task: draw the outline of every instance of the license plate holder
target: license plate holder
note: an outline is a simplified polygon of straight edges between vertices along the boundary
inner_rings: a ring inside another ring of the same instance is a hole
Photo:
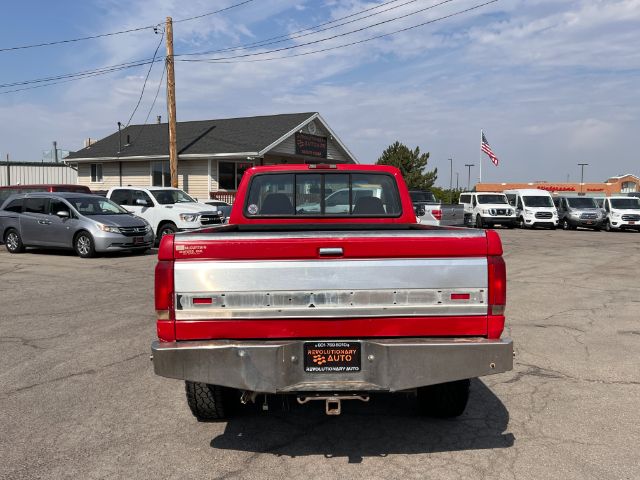
[[[134,237],[133,239],[133,243],[136,244],[143,244],[144,242],[144,237]]]
[[[308,373],[356,373],[361,371],[361,343],[353,341],[324,341],[320,342],[305,342],[303,346],[304,354],[304,371]]]
[[[635,225],[637,223],[634,221],[629,221],[630,226],[631,225]]]

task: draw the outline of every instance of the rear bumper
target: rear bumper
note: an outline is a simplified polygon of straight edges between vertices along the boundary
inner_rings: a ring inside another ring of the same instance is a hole
[[[218,340],[214,341],[153,342],[152,347],[155,374],[166,377],[215,384],[250,391],[269,393],[328,391],[401,391],[429,385],[505,372],[513,368],[513,344],[511,339],[459,338],[425,338],[375,339],[360,340],[362,354],[361,371],[346,373],[308,373],[303,370],[303,340],[255,341]]]

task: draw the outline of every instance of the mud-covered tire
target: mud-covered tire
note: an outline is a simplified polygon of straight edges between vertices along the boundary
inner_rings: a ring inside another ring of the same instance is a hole
[[[21,237],[19,233],[16,229],[12,228],[6,232],[3,240],[5,244],[6,248],[9,253],[22,253],[25,251],[25,247],[22,241]]]
[[[427,416],[439,418],[451,418],[459,416],[463,413],[468,402],[470,387],[470,379],[462,380],[418,388],[417,393],[418,406],[420,413]]]
[[[221,420],[232,416],[238,405],[234,402],[239,402],[239,394],[237,390],[225,387],[198,382],[185,381],[185,389],[187,402],[192,413],[197,420],[203,422]]]

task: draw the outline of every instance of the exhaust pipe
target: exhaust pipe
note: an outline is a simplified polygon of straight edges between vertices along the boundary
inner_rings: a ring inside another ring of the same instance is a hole
[[[358,400],[364,402],[368,402],[370,398],[368,395],[334,395],[324,396],[319,395],[310,397],[300,396],[296,397],[299,404],[305,404],[311,401],[325,401],[325,411],[326,415],[336,416],[341,414],[341,401],[354,400]]]

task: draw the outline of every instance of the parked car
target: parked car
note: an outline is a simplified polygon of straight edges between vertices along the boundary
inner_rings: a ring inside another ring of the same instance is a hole
[[[558,224],[558,213],[551,196],[546,190],[536,189],[516,189],[514,190],[507,190],[504,192],[508,199],[510,205],[516,209],[516,215],[519,228],[533,228],[539,226],[555,229]]]
[[[574,230],[579,227],[582,227],[597,230],[601,229],[605,220],[602,210],[598,205],[594,198],[582,196],[561,196],[553,199],[557,206],[559,225],[565,230]]]
[[[463,207],[458,204],[444,204],[436,199],[433,193],[429,191],[412,190],[409,192],[418,222],[425,225],[442,226],[460,226],[464,224],[464,216]]]
[[[640,231],[640,198],[624,196],[618,196],[614,197],[604,197],[604,209],[606,213],[606,218],[604,222],[604,227],[607,231],[628,229]]]
[[[158,340],[151,344],[154,369],[158,375],[185,381],[187,404],[198,420],[222,419],[245,403],[266,400],[268,395],[289,395],[301,404],[321,402],[327,415],[339,415],[342,401],[368,401],[372,392],[415,393],[422,413],[439,417],[455,417],[463,413],[469,397],[469,379],[513,369],[513,342],[501,336],[505,323],[506,272],[499,235],[495,231],[429,227],[416,223],[412,202],[399,169],[378,165],[340,165],[329,167],[302,165],[253,167],[244,172],[228,226],[165,236],[160,245],[155,273],[155,300]],[[325,201],[312,212],[294,206],[311,202],[311,192],[346,189],[350,199],[364,185],[377,194],[360,197],[349,212],[333,213]]]
[[[25,193],[46,192],[71,192],[92,194],[92,193],[88,186],[72,184],[41,184],[39,185],[34,184],[30,185],[18,185],[4,186],[0,187],[0,207],[8,197],[15,194]]]
[[[217,200],[207,200],[202,203],[214,207],[217,211],[221,213],[222,219],[222,223],[228,223],[232,207],[229,203],[223,201]]]
[[[502,225],[512,229],[517,223],[515,209],[509,203],[505,194],[496,192],[465,192],[460,194],[459,199],[459,203],[464,207],[464,223],[468,226],[474,226],[477,228],[492,228],[496,225]]]
[[[93,195],[74,193],[52,193],[15,194],[5,201],[0,214],[0,228],[7,250],[11,253],[21,253],[28,247],[40,247],[74,249],[81,258],[93,257],[96,253],[123,250],[143,253],[153,245],[154,238],[152,229],[146,221],[131,214],[106,198]]]
[[[198,229],[206,226],[217,225],[223,222],[221,213],[210,206],[199,202],[180,189],[165,187],[114,187],[108,191],[106,197],[110,199],[128,211],[146,220],[152,227],[158,240],[164,235],[181,231]]]

